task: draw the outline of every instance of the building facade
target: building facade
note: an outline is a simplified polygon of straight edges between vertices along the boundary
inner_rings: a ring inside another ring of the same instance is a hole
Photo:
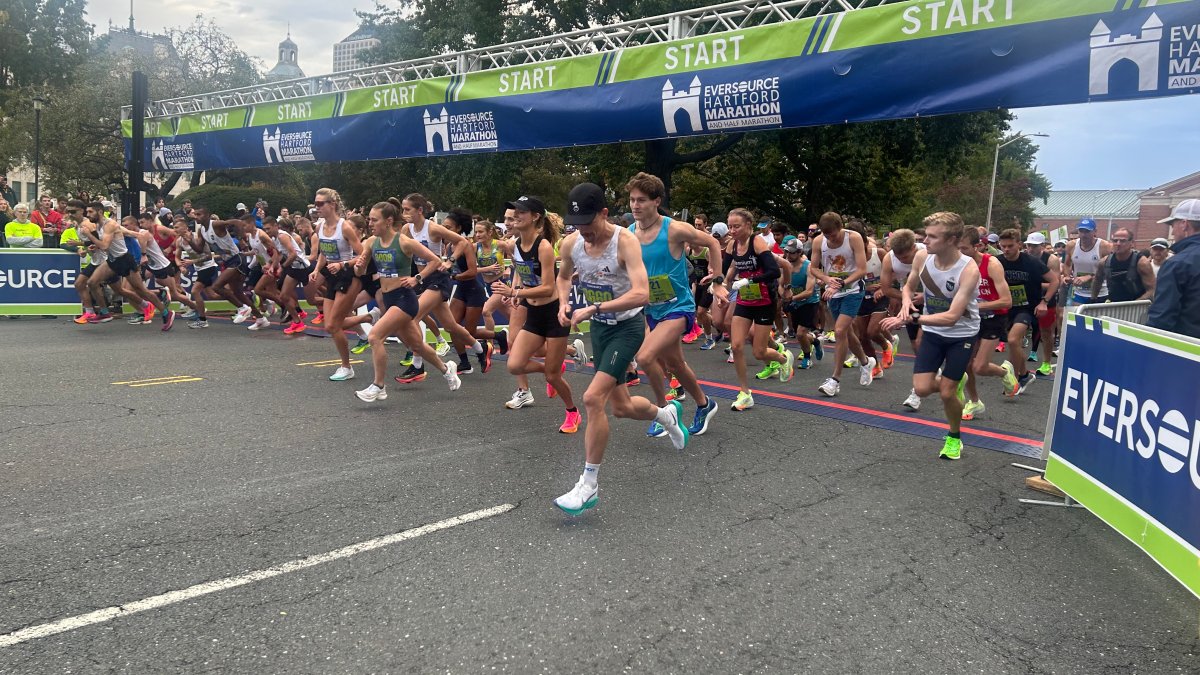
[[[298,64],[298,45],[290,38],[290,31],[286,38],[278,45],[278,60],[275,66],[265,75],[267,81],[273,82],[305,78],[305,74]]]
[[[1076,238],[1076,226],[1080,220],[1091,217],[1097,224],[1097,236],[1108,239],[1117,228],[1126,227],[1132,232],[1136,248],[1147,249],[1153,239],[1161,237],[1170,239],[1169,227],[1156,221],[1167,217],[1175,205],[1186,199],[1200,198],[1200,170],[1159,186],[1146,189],[1051,191],[1048,200],[1036,199],[1030,205],[1035,214],[1035,230],[1052,230],[1065,226],[1071,238]]]
[[[382,42],[375,36],[373,28],[364,26],[334,45],[333,52],[333,72],[340,72],[355,69],[367,65],[359,61],[357,54],[363,50],[377,46]]]

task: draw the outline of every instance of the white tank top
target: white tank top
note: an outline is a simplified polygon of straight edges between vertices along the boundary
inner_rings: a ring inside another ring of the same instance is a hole
[[[146,256],[150,268],[156,270],[164,269],[170,265],[170,261],[165,255],[157,241],[151,236],[149,244],[143,247],[143,251]]]
[[[334,233],[330,236],[325,235],[325,224],[323,220],[317,225],[318,229],[319,250],[325,257],[327,263],[334,262],[347,262],[353,257],[353,251],[349,243],[345,238],[343,232],[344,219],[339,219],[336,225]]]
[[[866,273],[864,277],[864,283],[868,286],[879,282],[882,270],[882,261],[879,256],[877,247],[873,244],[870,244],[867,253]]]
[[[631,290],[631,281],[625,268],[619,264],[618,253],[621,228],[617,227],[615,232],[599,256],[589,255],[586,251],[586,243],[580,235],[571,251],[571,258],[577,272],[581,290],[588,305],[604,302],[622,296]],[[610,325],[637,317],[642,311],[641,306],[625,310],[594,315],[592,320]]]
[[[842,244],[831,248],[829,238],[824,239],[821,253],[822,261],[822,268],[828,276],[844,279],[857,271],[857,263],[850,244],[849,230],[842,230]],[[845,286],[837,291],[833,297],[838,298],[857,293],[862,291],[861,281],[849,286]]]
[[[950,269],[943,271],[937,268],[935,256],[927,256],[920,278],[925,292],[924,315],[937,314],[948,310],[957,292],[962,271],[972,259],[960,253],[959,258]],[[980,320],[978,309],[978,284],[971,290],[968,305],[960,319],[954,325],[946,327],[922,325],[926,332],[949,338],[968,338],[976,336],[979,332]]]
[[[894,276],[894,287],[899,288],[904,286],[911,272],[912,263],[905,263],[898,258],[894,251],[889,251],[891,263],[890,263]],[[915,243],[916,251],[927,249],[923,243]],[[914,250],[914,259],[916,254]]]
[[[305,269],[309,267],[310,261],[303,251],[303,247],[298,244],[290,233],[280,230],[277,237],[274,240],[277,248],[285,259],[294,253],[296,257],[291,266],[293,269]]]
[[[254,234],[250,237],[249,246],[252,256],[250,262],[252,268],[260,267],[270,259],[270,254],[265,244],[262,243],[262,230],[256,230]]]
[[[1096,239],[1090,251],[1084,251],[1080,242],[1077,241],[1072,254],[1072,268],[1075,276],[1086,275],[1094,275],[1098,269],[1100,257],[1100,239]],[[1074,286],[1074,293],[1085,298],[1091,298],[1091,283]],[[1100,288],[1100,297],[1108,296],[1107,282],[1103,282]]]
[[[184,240],[180,238],[180,256],[181,260],[193,262],[193,266],[195,270],[202,270],[211,268],[216,266],[216,264],[209,255],[202,255],[197,252],[195,248]]]
[[[431,220],[425,219],[422,224],[422,228],[418,230],[415,224],[412,225],[413,238],[422,244],[435,254],[440,257],[443,251],[443,241],[432,242],[431,237],[430,228]],[[420,266],[426,265],[430,262],[418,257],[413,258],[415,265]]]
[[[216,236],[214,225],[210,223],[200,228],[201,234],[211,249],[221,257],[228,257],[238,254],[238,249],[227,229],[225,236],[221,237]]]

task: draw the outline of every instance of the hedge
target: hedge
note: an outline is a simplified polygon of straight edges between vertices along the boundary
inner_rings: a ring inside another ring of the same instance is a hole
[[[185,200],[191,200],[193,205],[202,204],[207,206],[212,213],[228,218],[235,217],[237,203],[243,203],[252,210],[256,201],[263,198],[268,204],[267,215],[278,215],[280,209],[286,207],[292,213],[303,212],[309,202],[309,196],[303,193],[263,187],[248,187],[214,184],[205,184],[189,189],[176,197],[167,205],[174,210],[180,208]]]

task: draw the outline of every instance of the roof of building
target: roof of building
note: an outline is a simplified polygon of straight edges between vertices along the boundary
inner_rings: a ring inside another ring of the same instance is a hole
[[[1186,190],[1200,184],[1200,171],[1196,172],[1169,182],[1149,189],[1142,194],[1149,197],[1154,196],[1169,196],[1175,193]]]
[[[118,53],[127,49],[133,50],[149,57],[160,58],[164,55],[158,50],[165,50],[166,56],[170,58],[177,58],[177,53],[171,39],[165,35],[137,32],[132,32],[128,29],[111,27],[108,32],[99,36],[96,40],[97,45],[100,49],[109,53]]]
[[[373,26],[363,25],[340,42],[350,42],[375,38],[375,30]]]
[[[297,48],[296,43],[291,39],[290,34],[285,38],[286,39],[278,44],[280,48],[288,47],[293,48]]]
[[[1039,218],[1101,216],[1119,218],[1137,218],[1140,211],[1140,203],[1139,196],[1146,191],[1138,189],[1124,189],[1120,190],[1051,190],[1048,199],[1035,198],[1029,206]]]
[[[298,65],[284,61],[279,61],[266,75],[266,79],[270,81],[277,81],[297,79],[306,77],[305,73]]]

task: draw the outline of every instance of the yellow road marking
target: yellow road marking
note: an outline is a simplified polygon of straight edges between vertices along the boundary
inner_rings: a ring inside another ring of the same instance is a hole
[[[132,388],[134,387],[157,386],[155,385],[171,384],[188,382],[199,381],[203,380],[203,378],[193,377],[188,377],[181,379],[133,384],[127,385]]]
[[[161,381],[176,380],[182,378],[189,378],[194,376],[186,375],[178,375],[174,376],[171,376],[155,378],[151,378],[129,381],[113,382],[112,385],[130,385],[142,383],[147,383]]]
[[[298,363],[297,366],[307,366],[318,367],[334,365],[341,365],[341,359],[332,359],[332,360]],[[362,360],[351,360],[350,364],[361,364],[365,362]]]

